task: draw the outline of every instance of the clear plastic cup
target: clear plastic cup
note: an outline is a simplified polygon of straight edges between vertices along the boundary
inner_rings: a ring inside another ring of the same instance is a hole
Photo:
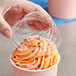
[[[61,41],[61,39],[60,34],[58,29],[54,23],[53,21],[52,23],[48,16],[46,19],[45,16],[40,13],[36,12],[32,12],[30,13],[25,15],[23,19],[17,22],[13,28],[13,39],[12,37],[13,46],[11,47],[16,48],[19,43],[26,38],[30,36],[39,35],[52,41],[55,43],[57,48],[59,48]],[[57,71],[58,65],[60,61],[60,60],[53,66],[47,69],[39,70],[27,70],[17,66],[13,63],[12,59],[10,58],[11,63],[13,67],[14,76],[57,76]]]

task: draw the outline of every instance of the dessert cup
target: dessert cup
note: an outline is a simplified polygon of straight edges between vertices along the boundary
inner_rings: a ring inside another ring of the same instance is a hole
[[[76,18],[76,0],[47,0],[48,2],[48,10],[51,16],[56,17],[54,18],[65,19],[69,19]]]
[[[53,66],[49,68],[42,70],[27,70],[22,68],[15,65],[11,59],[10,57],[10,60],[13,68],[13,72],[14,76],[57,76],[58,66],[58,65],[60,61],[60,60],[57,62],[58,63]]]
[[[41,14],[40,14],[37,12],[33,12],[31,13],[30,13],[24,16],[24,18],[15,24],[13,28],[13,37],[12,41],[13,45],[12,44],[13,50],[14,50],[21,41],[22,40],[23,40],[28,37],[30,36],[39,35],[52,41],[56,44],[57,50],[59,48],[61,41],[61,39],[59,31],[56,26],[56,25],[51,22],[50,23],[48,22],[52,20],[48,20],[49,18],[48,16],[45,20],[45,17]],[[12,65],[13,69],[14,76],[57,76],[58,66],[58,65],[60,61],[60,60],[54,65],[49,68],[40,70],[27,70],[15,65],[12,60],[10,56],[10,61]],[[46,23],[47,27],[44,29],[39,29],[38,31],[37,27],[35,30],[33,27],[30,27],[31,21],[35,22],[34,23],[34,24],[31,25],[35,26],[36,24],[35,23],[40,23],[38,24],[39,26],[43,25],[43,27]]]

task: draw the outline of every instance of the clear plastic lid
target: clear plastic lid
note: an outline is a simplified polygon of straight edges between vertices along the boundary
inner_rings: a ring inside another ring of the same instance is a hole
[[[51,20],[47,15],[47,18],[42,14],[38,12],[32,12],[28,14],[27,14],[22,18],[24,19],[22,19],[15,24],[13,28],[13,38],[14,46],[16,47],[21,41],[30,36],[39,35],[52,41],[55,43],[57,48],[59,48],[61,41],[60,33],[58,29],[54,23],[55,22],[51,21]]]

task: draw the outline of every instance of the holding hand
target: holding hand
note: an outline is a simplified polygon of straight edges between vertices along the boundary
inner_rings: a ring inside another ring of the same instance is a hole
[[[1,33],[7,37],[7,38],[11,38],[12,36],[12,31],[10,27],[10,24],[12,26],[18,21],[23,18],[25,14],[27,14],[31,12],[35,12],[35,11],[39,12],[43,15],[45,16],[45,21],[48,15],[49,19],[49,23],[50,21],[51,23],[51,27],[53,22],[52,19],[47,12],[40,7],[40,6],[29,1],[21,0],[0,0],[0,33]],[[45,27],[43,26],[42,26],[43,28]],[[51,21],[50,20],[51,18]]]

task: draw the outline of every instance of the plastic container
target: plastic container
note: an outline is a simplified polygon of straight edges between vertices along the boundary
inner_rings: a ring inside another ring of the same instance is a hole
[[[14,76],[57,76],[58,66],[59,62],[55,65],[54,66],[47,69],[41,70],[33,70],[35,71],[31,70],[26,70],[17,66],[13,63],[11,59],[10,60],[13,67],[13,70]]]
[[[49,20],[49,17],[45,18],[45,16],[37,12],[32,12],[24,16],[24,18],[16,23],[13,29],[13,40],[12,38],[13,42],[12,40],[13,44],[13,48],[16,48],[17,46],[21,41],[22,40],[23,40],[28,37],[31,36],[35,35],[39,35],[46,38],[52,40],[50,41],[54,41],[54,43],[55,43],[57,48],[59,48],[61,40],[60,34],[57,28],[54,23],[51,22],[51,20]],[[13,67],[14,76],[57,76],[57,71],[58,65],[60,61],[60,60],[53,66],[47,69],[41,70],[27,70],[22,68],[15,65],[11,59],[10,57],[10,60]],[[43,26],[45,27],[42,27]]]
[[[51,16],[61,19],[69,19],[76,18],[76,0],[47,0],[48,2],[48,10]]]

